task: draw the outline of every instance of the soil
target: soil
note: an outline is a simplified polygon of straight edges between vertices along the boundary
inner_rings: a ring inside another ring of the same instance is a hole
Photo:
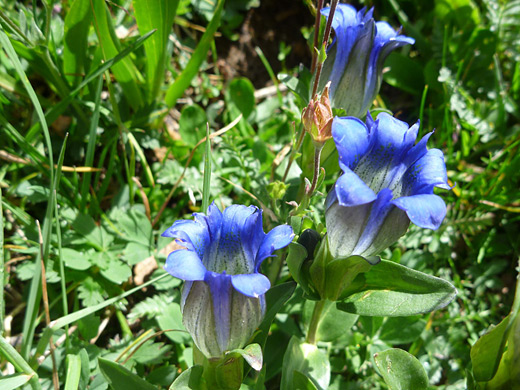
[[[282,69],[282,65],[278,58],[280,42],[283,42],[292,48],[286,59],[286,68],[290,69],[303,63],[309,67],[311,60],[311,54],[301,30],[302,26],[310,26],[315,22],[313,17],[303,1],[273,0],[261,0],[260,7],[248,10],[242,24],[238,41],[233,42],[226,39],[217,39],[217,49],[220,57],[218,65],[226,80],[241,76],[246,77],[252,82],[256,89],[264,87],[270,83],[270,78],[268,73],[255,50],[258,46],[263,52],[276,75]]]

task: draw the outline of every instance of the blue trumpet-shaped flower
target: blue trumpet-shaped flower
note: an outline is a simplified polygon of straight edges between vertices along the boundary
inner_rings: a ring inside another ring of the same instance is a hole
[[[209,206],[207,215],[195,212],[193,220],[178,220],[162,236],[175,238],[186,249],[180,249],[170,253],[166,261],[165,270],[173,276],[186,281],[182,295],[182,303],[183,323],[192,336],[199,350],[208,358],[223,356],[225,351],[243,347],[261,322],[265,311],[265,293],[270,287],[269,279],[259,272],[260,264],[278,249],[285,247],[292,241],[293,235],[292,228],[287,225],[278,226],[265,235],[262,226],[262,211],[253,206],[232,205],[222,212],[213,204]]]
[[[414,39],[401,35],[385,22],[374,22],[372,9],[367,12],[365,8],[359,11],[347,4],[339,4],[335,11],[332,24],[335,33],[335,37],[327,52],[327,58],[324,63],[319,85],[321,91],[329,80],[331,81],[330,98],[333,107],[345,109],[347,115],[359,117],[363,116],[371,106],[381,86],[383,63],[390,53],[397,48],[405,45],[414,43]],[[325,7],[321,12],[328,19],[330,9]]]
[[[332,133],[339,155],[339,163],[343,172],[328,195],[326,205],[326,216],[327,234],[330,253],[334,258],[358,255],[368,258],[379,253],[390,245],[406,232],[410,221],[423,228],[437,229],[446,215],[446,207],[444,201],[432,192],[434,187],[451,189],[447,181],[446,169],[442,152],[437,149],[427,149],[426,144],[432,133],[427,134],[415,145],[419,127],[418,123],[409,128],[407,124],[385,113],[380,113],[375,122],[368,113],[365,125],[361,120],[351,117],[334,119],[332,126]]]

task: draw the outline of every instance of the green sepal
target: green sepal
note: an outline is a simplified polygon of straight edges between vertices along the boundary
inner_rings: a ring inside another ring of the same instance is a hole
[[[309,267],[311,266],[311,262],[308,258],[308,253],[305,247],[298,243],[293,242],[289,246],[288,254],[286,260],[290,272],[296,282],[300,285],[304,292],[306,299],[316,300],[320,299],[319,295],[310,283],[309,276]]]

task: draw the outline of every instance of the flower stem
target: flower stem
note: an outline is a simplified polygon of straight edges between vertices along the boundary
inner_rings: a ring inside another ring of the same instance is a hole
[[[314,73],[318,56],[317,54],[318,48],[318,43],[321,18],[321,9],[323,6],[323,1],[325,0],[318,0],[317,3],[315,23],[314,39],[313,48],[312,58],[311,73]]]
[[[329,15],[327,19],[327,22],[323,39],[320,49],[325,46],[326,47],[328,43],[330,35],[332,22],[334,15],[338,2],[338,0],[332,0],[330,7]],[[317,61],[316,75],[314,80],[313,91],[310,97],[312,97],[317,93],[317,89],[319,84],[319,81],[323,64],[321,61]]]
[[[315,345],[316,343],[316,335],[319,323],[321,318],[320,318],[324,308],[326,300],[321,300],[316,302],[313,311],[306,339],[307,343]]]
[[[313,178],[311,186],[308,193],[309,198],[314,192],[315,191],[319,176],[320,170],[320,162],[321,152],[323,148],[323,144],[315,144],[314,168]]]

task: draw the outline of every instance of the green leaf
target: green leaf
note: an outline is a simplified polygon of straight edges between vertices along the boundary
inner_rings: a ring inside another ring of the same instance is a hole
[[[391,317],[386,320],[381,327],[379,335],[379,339],[389,344],[406,344],[411,343],[418,339],[426,326],[426,322],[420,316],[414,316],[412,317]]]
[[[79,355],[67,354],[67,368],[65,384],[65,390],[77,390],[79,385],[81,374],[81,367],[82,363]]]
[[[338,338],[349,331],[351,327],[355,324],[358,318],[358,315],[351,314],[337,309],[335,302],[329,301],[325,301],[324,307],[320,317],[320,319],[316,333],[316,341],[322,341],[329,342]],[[303,312],[303,319],[304,323],[309,324],[316,301],[307,300],[304,305]]]
[[[309,377],[317,388],[321,390],[327,389],[329,385],[331,372],[329,360],[325,352],[319,349],[316,345],[308,344],[294,336],[292,336],[284,356],[283,363],[281,385],[281,390],[290,390],[294,389],[294,372],[297,371]]]
[[[189,146],[193,147],[205,136],[207,119],[206,112],[198,104],[194,104],[183,107],[179,121],[179,132],[183,141]]]
[[[85,340],[89,340],[97,336],[99,326],[101,322],[99,317],[93,314],[85,317],[78,321],[78,329],[81,335]]]
[[[93,7],[94,17],[96,21],[94,24],[95,29],[103,55],[103,59],[106,60],[115,56],[120,52],[119,45],[111,19],[109,19],[110,14],[108,9],[104,0],[91,0]],[[115,64],[111,67],[114,76],[121,86],[130,106],[137,108],[143,106],[144,102],[141,91],[138,85],[138,72],[134,64],[129,57],[124,57],[119,63]]]
[[[159,92],[164,75],[167,55],[167,50],[168,38],[172,28],[176,13],[179,4],[179,0],[133,0],[133,4],[137,25],[142,34],[157,28],[156,32],[145,44],[147,92],[149,102],[153,101]]]
[[[288,282],[276,286],[267,291],[265,295],[266,301],[266,313],[262,322],[259,327],[260,331],[254,338],[253,343],[258,343],[263,349],[272,323],[276,315],[281,309],[286,302],[290,299],[293,294],[296,287],[296,284],[292,282]]]
[[[494,376],[500,363],[507,336],[506,330],[510,321],[510,315],[507,315],[497,326],[493,326],[482,336],[478,340],[472,347],[470,353],[473,370],[473,374],[476,381],[482,382],[491,380]]]
[[[426,390],[429,385],[428,377],[422,365],[414,356],[403,350],[399,349],[389,349],[375,354],[374,358],[376,365],[384,379],[390,390]]]
[[[85,73],[85,65],[88,53],[88,35],[92,17],[89,0],[74,0],[71,5],[69,10],[66,14],[64,24],[63,55],[63,68],[66,78],[72,85],[76,85],[81,79],[81,75]]]
[[[190,336],[187,332],[182,322],[182,315],[180,306],[177,302],[172,302],[166,308],[161,315],[157,316],[157,322],[161,330],[171,330],[165,333],[166,336],[175,343],[185,343],[190,340]]]
[[[170,107],[174,105],[177,99],[181,97],[193,78],[197,73],[201,64],[206,58],[210,45],[213,40],[213,36],[219,26],[224,2],[224,0],[218,0],[215,12],[203,35],[189,61],[185,68],[168,90],[165,99],[166,104]]]
[[[310,101],[312,89],[311,88],[312,75],[307,69],[303,69],[300,73],[298,77],[291,76],[287,74],[278,74],[278,80],[288,87],[296,96],[300,97],[304,106],[308,105],[309,101]]]
[[[150,246],[153,236],[152,226],[145,213],[137,209],[132,209],[127,212],[121,214],[118,220],[118,224],[126,234],[126,239],[146,246]]]
[[[457,291],[452,284],[442,279],[416,271],[399,264],[389,261],[383,260],[378,264],[372,267],[368,272],[358,275],[344,293],[344,298],[337,304],[339,309],[350,313],[368,316],[385,316],[392,317],[407,316],[426,313],[443,308],[455,298]]]
[[[204,390],[205,388],[203,378],[203,367],[199,365],[196,365],[191,367],[187,370],[181,373],[168,389],[170,390]]]
[[[77,251],[73,249],[67,248],[62,248],[62,257],[65,265],[69,268],[77,270],[83,271],[91,267],[92,265],[88,259],[83,252]]]
[[[0,388],[3,390],[12,390],[17,389],[21,387],[31,379],[32,377],[31,375],[21,374],[16,374],[9,376],[5,376],[0,379]]]
[[[112,251],[106,256],[109,260],[107,269],[101,269],[100,272],[103,277],[112,282],[119,285],[124,283],[128,281],[132,274],[132,270],[128,265],[118,258],[113,256]]]
[[[99,367],[102,373],[109,383],[112,389],[117,390],[157,390],[157,388],[144,380],[139,376],[133,373],[123,366],[112,361],[101,358],[98,358]]]
[[[347,288],[357,276],[358,274],[366,272],[372,267],[371,263],[361,256],[349,256],[351,257],[335,259],[326,264],[325,271],[325,284],[324,288],[327,300],[328,299],[335,301],[341,296],[343,291]],[[374,260],[375,263],[378,260]]]
[[[246,78],[234,78],[230,83],[228,87],[227,96],[228,104],[234,104],[243,115],[243,117],[246,121],[253,111],[255,107],[255,98],[254,94],[255,90],[253,84]]]
[[[293,378],[293,389],[296,390],[318,390],[317,388],[311,380],[304,374],[298,371],[294,371]]]

